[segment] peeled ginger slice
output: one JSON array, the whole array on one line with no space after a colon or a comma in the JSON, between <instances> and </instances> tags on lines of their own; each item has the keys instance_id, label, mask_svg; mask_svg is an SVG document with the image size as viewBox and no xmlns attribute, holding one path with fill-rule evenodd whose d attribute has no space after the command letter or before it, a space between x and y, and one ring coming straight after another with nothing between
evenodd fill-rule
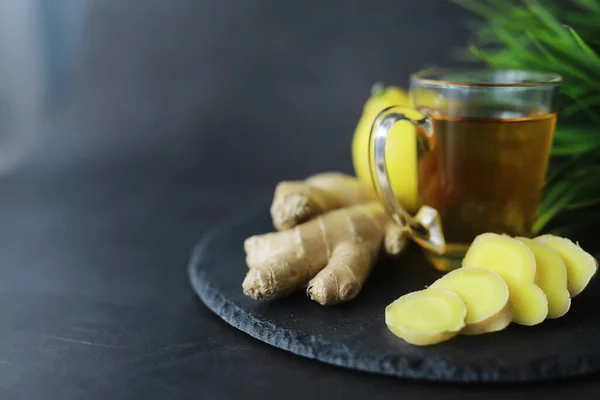
<instances>
[{"instance_id":1,"label":"peeled ginger slice","mask_svg":"<svg viewBox=\"0 0 600 400\"><path fill-rule=\"evenodd\" d=\"M385 310L385 320L390 331L408 343L422 346L436 344L447 340L457 335L465 325L467 310L465 304L456 293L440 289L430 288L424 290L413 292L402 296L387 306Z\"/></svg>"},{"instance_id":2,"label":"peeled ginger slice","mask_svg":"<svg viewBox=\"0 0 600 400\"><path fill-rule=\"evenodd\" d=\"M512 319L512 308L509 299L509 289L504 280L494 271L487 269L466 267L451 271L433 283L429 288L445 289L457 294L465 304L467 310L466 325L460 333L474 335L502 330L509 325Z\"/></svg>"},{"instance_id":3,"label":"peeled ginger slice","mask_svg":"<svg viewBox=\"0 0 600 400\"><path fill-rule=\"evenodd\" d=\"M548 318L558 318L567 313L570 308L571 298L567 286L567 270L564 261L558 253L550 247L532 239L517 237L516 239L528 246L535 256L536 264L536 271L535 282L542 290L546 296L548 303Z\"/></svg>"},{"instance_id":4,"label":"peeled ginger slice","mask_svg":"<svg viewBox=\"0 0 600 400\"><path fill-rule=\"evenodd\" d=\"M536 262L533 252L523 243L506 235L491 233L485 233L476 237L464 257L462 265L466 267L477 267L491 270L499 274L507 284L513 309L513 321L519 324L529 326L539 324L548 316L548 302L542 290L534 283L536 272Z\"/></svg>"},{"instance_id":5,"label":"peeled ginger slice","mask_svg":"<svg viewBox=\"0 0 600 400\"><path fill-rule=\"evenodd\" d=\"M598 267L598 263L596 259L576 244L568 239L548 234L533 238L534 241L545 245L555 250L562 258L566 266L568 285L568 289L571 297L574 297L583 291L597 271Z\"/></svg>"}]
</instances>

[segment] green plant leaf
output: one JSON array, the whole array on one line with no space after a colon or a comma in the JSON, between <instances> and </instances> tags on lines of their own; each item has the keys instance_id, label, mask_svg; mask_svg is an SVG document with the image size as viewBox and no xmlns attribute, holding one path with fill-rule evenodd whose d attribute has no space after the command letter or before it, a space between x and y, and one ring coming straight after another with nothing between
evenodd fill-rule
<instances>
[{"instance_id":1,"label":"green plant leaf","mask_svg":"<svg viewBox=\"0 0 600 400\"><path fill-rule=\"evenodd\" d=\"M579 46L584 52L586 54L596 63L600 63L600 59L594 50L590 48L587 44L581 37L572 27L568 26L567 28Z\"/></svg>"},{"instance_id":2,"label":"green plant leaf","mask_svg":"<svg viewBox=\"0 0 600 400\"><path fill-rule=\"evenodd\" d=\"M562 156L570 156L584 153L599 147L599 144L580 144L578 145L565 145L567 146L554 145L551 150L551 155L559 157Z\"/></svg>"},{"instance_id":3,"label":"green plant leaf","mask_svg":"<svg viewBox=\"0 0 600 400\"><path fill-rule=\"evenodd\" d=\"M596 143L600 142L600 128L593 127L589 126L560 126L555 129L554 139L560 143L587 143L592 142Z\"/></svg>"},{"instance_id":4,"label":"green plant leaf","mask_svg":"<svg viewBox=\"0 0 600 400\"><path fill-rule=\"evenodd\" d=\"M538 210L538 214L543 214L547 212L558 200L562 196L566 193L569 188L569 183L562 181L554 185L548 187L544 193L544 196L541 202Z\"/></svg>"},{"instance_id":5,"label":"green plant leaf","mask_svg":"<svg viewBox=\"0 0 600 400\"><path fill-rule=\"evenodd\" d=\"M597 174L600 170L600 165L595 171L591 172L581 170L574 174L573 180L566 181L562 181L553 186L550 191L546 192L545 196L539 208L537 217L533 229L534 234L538 233L551 221L564 210L568 210L570 204L579 204L581 209L581 201L575 203L574 199L581 199L581 194L590 184L594 184L598 176Z\"/></svg>"},{"instance_id":6,"label":"green plant leaf","mask_svg":"<svg viewBox=\"0 0 600 400\"><path fill-rule=\"evenodd\" d=\"M540 213L538 213L538 217L536 219L532 230L534 235L538 233L557 215L566 207L568 203L574 199L577 195L577 188L572 186L571 185L570 190L565 190L561 196L557 197L556 201ZM577 183L575 186L579 186Z\"/></svg>"},{"instance_id":7,"label":"green plant leaf","mask_svg":"<svg viewBox=\"0 0 600 400\"><path fill-rule=\"evenodd\" d=\"M599 2L595 0L575 0L575 1L580 7L584 8L588 11L593 12L600 13L600 2Z\"/></svg>"},{"instance_id":8,"label":"green plant leaf","mask_svg":"<svg viewBox=\"0 0 600 400\"><path fill-rule=\"evenodd\" d=\"M569 117L587 108L590 108L596 106L600 106L600 94L596 94L582 99L577 100L572 104L562 109L560 113L562 117Z\"/></svg>"},{"instance_id":9,"label":"green plant leaf","mask_svg":"<svg viewBox=\"0 0 600 400\"><path fill-rule=\"evenodd\" d=\"M587 153L600 147L600 128L596 129L587 127L557 127L555 131L554 139L551 151L551 156L559 156L561 157Z\"/></svg>"},{"instance_id":10,"label":"green plant leaf","mask_svg":"<svg viewBox=\"0 0 600 400\"><path fill-rule=\"evenodd\" d=\"M570 142L574 141L577 142L586 142L590 140L594 140L596 138L600 139L600 128L596 128L587 126L559 126L555 128L554 139L556 140Z\"/></svg>"},{"instance_id":11,"label":"green plant leaf","mask_svg":"<svg viewBox=\"0 0 600 400\"><path fill-rule=\"evenodd\" d=\"M567 212L561 215L560 222L555 226L548 230L546 232L565 237L570 237L574 234L600 221L600 211L596 208L595 211L586 210L584 211L579 210Z\"/></svg>"},{"instance_id":12,"label":"green plant leaf","mask_svg":"<svg viewBox=\"0 0 600 400\"><path fill-rule=\"evenodd\" d=\"M600 196L597 197L589 198L580 201L576 201L569 203L566 207L566 209L572 210L585 208L600 204Z\"/></svg>"},{"instance_id":13,"label":"green plant leaf","mask_svg":"<svg viewBox=\"0 0 600 400\"><path fill-rule=\"evenodd\" d=\"M543 44L539 41L531 31L527 31L526 34L528 38L535 46L545 58L553 63L557 63L557 60L554 55L552 55L550 51L545 48Z\"/></svg>"},{"instance_id":14,"label":"green plant leaf","mask_svg":"<svg viewBox=\"0 0 600 400\"><path fill-rule=\"evenodd\" d=\"M566 38L566 33L564 28L560 22L543 6L536 0L523 0L526 6L537 18L560 38Z\"/></svg>"}]
</instances>

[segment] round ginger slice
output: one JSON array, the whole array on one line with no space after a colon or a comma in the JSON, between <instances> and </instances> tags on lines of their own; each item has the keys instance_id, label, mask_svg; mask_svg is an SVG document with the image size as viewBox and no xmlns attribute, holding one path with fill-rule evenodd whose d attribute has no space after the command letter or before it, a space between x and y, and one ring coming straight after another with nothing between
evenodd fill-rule
<instances>
[{"instance_id":1,"label":"round ginger slice","mask_svg":"<svg viewBox=\"0 0 600 400\"><path fill-rule=\"evenodd\" d=\"M504 280L494 271L488 269L465 267L451 271L433 283L429 288L434 288L448 290L457 294L465 304L467 309L466 326L461 330L460 334L473 335L499 331L507 327L512 320L512 308L509 298L509 289Z\"/></svg>"},{"instance_id":2,"label":"round ginger slice","mask_svg":"<svg viewBox=\"0 0 600 400\"><path fill-rule=\"evenodd\" d=\"M431 288L403 295L385 308L385 318L386 324L392 333L409 343L415 345L424 346L439 343L450 339L458 334L464 328L467 311L465 304L457 294L446 290Z\"/></svg>"},{"instance_id":3,"label":"round ginger slice","mask_svg":"<svg viewBox=\"0 0 600 400\"><path fill-rule=\"evenodd\" d=\"M528 238L517 237L516 239L527 245L534 254L536 261L536 273L535 282L542 290L546 296L548 303L548 318L558 318L567 313L570 308L571 302L570 294L567 288L567 270L564 262L560 255L550 247Z\"/></svg>"},{"instance_id":4,"label":"round ginger slice","mask_svg":"<svg viewBox=\"0 0 600 400\"><path fill-rule=\"evenodd\" d=\"M510 299L513 309L513 321L519 324L529 326L535 325L544 321L548 314L548 302L544 292L534 283L536 272L536 262L533 252L523 243L506 235L491 233L485 233L477 236L469 248L461 264L465 267L475 267L489 269L500 275L507 285L510 293Z\"/></svg>"},{"instance_id":5,"label":"round ginger slice","mask_svg":"<svg viewBox=\"0 0 600 400\"><path fill-rule=\"evenodd\" d=\"M597 271L598 267L598 262L593 256L586 252L577 244L568 239L548 234L533 238L534 241L545 245L555 250L562 258L566 266L568 287L571 297L574 297L583 291Z\"/></svg>"}]
</instances>

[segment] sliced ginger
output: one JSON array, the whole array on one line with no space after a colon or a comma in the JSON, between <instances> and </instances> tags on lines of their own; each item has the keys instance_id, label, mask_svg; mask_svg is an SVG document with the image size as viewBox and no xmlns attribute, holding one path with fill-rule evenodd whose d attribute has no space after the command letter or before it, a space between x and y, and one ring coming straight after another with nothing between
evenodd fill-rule
<instances>
[{"instance_id":1,"label":"sliced ginger","mask_svg":"<svg viewBox=\"0 0 600 400\"><path fill-rule=\"evenodd\" d=\"M541 242L526 238L517 237L516 239L526 244L533 253L536 261L536 269L535 282L542 290L546 296L548 303L548 318L558 318L567 313L570 308L571 298L567 286L567 270L564 262L560 255L550 247L543 244Z\"/></svg>"},{"instance_id":2,"label":"sliced ginger","mask_svg":"<svg viewBox=\"0 0 600 400\"><path fill-rule=\"evenodd\" d=\"M571 296L574 297L583 291L597 271L598 267L598 263L596 259L576 244L569 239L547 234L535 238L534 241L540 243L553 249L561 256L566 266L568 286L568 290Z\"/></svg>"},{"instance_id":3,"label":"sliced ginger","mask_svg":"<svg viewBox=\"0 0 600 400\"><path fill-rule=\"evenodd\" d=\"M494 271L488 269L465 267L450 272L433 283L430 288L449 290L458 295L466 305L467 312L466 325L460 333L472 335L498 331L503 329L509 325L512 319L512 308L509 298L509 289L504 280Z\"/></svg>"},{"instance_id":4,"label":"sliced ginger","mask_svg":"<svg viewBox=\"0 0 600 400\"><path fill-rule=\"evenodd\" d=\"M450 291L433 288L409 293L399 298L387 306L385 310L385 322L392 333L411 344L424 346L443 342L457 335L464 327L467 314L467 309L464 303L458 295Z\"/></svg>"},{"instance_id":5,"label":"sliced ginger","mask_svg":"<svg viewBox=\"0 0 600 400\"><path fill-rule=\"evenodd\" d=\"M548 302L544 293L535 283L536 267L536 262L533 252L523 243L506 235L491 233L485 233L476 237L464 257L462 265L466 267L476 267L489 269L499 274L506 283L510 293L510 298L513 308L513 321L519 324L531 326L541 323L548 316Z\"/></svg>"}]
</instances>

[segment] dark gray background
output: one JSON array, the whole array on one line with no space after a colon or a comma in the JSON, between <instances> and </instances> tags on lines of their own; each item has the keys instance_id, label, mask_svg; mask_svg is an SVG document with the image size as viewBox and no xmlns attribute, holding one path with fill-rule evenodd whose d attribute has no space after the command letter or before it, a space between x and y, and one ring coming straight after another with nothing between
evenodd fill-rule
<instances>
[{"instance_id":1,"label":"dark gray background","mask_svg":"<svg viewBox=\"0 0 600 400\"><path fill-rule=\"evenodd\" d=\"M29 139L28 151L0 175L0 399L62 398L372 398L474 398L543 394L548 398L599 391L595 377L570 382L521 386L462 386L410 382L355 373L310 361L274 349L234 330L209 312L196 298L187 281L186 266L192 246L214 223L245 207L246 199L272 190L276 182L330 169L351 172L350 140L362 106L374 81L406 86L408 73L429 65L453 65L451 49L466 42L465 22L471 17L456 6L441 0L348 1L186 0L7 0L3 5L4 21L20 22L18 15L30 15L31 25L17 24L21 33L0 38L2 138Z\"/></svg>"}]
</instances>

